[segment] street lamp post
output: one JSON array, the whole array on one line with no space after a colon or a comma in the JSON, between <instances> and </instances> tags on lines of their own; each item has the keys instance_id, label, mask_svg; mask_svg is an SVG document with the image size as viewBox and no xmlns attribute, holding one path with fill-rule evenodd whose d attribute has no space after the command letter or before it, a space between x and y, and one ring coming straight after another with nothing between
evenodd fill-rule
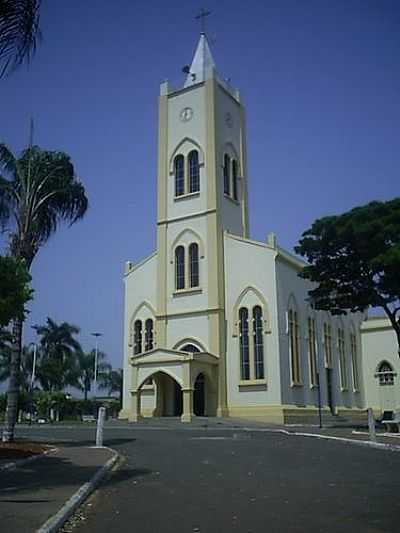
<instances>
[{"instance_id":1,"label":"street lamp post","mask_svg":"<svg viewBox=\"0 0 400 533\"><path fill-rule=\"evenodd\" d=\"M91 335L95 337L95 353L94 374L94 391L93 389L94 394L94 398L96 397L97 387L97 377L98 357L98 338L103 335L102 333L98 332L91 333Z\"/></svg>"},{"instance_id":2,"label":"street lamp post","mask_svg":"<svg viewBox=\"0 0 400 533\"><path fill-rule=\"evenodd\" d=\"M35 343L30 343L30 346L33 346L33 357L32 368L30 384L29 391L29 424L30 426L32 422L33 410L33 387L35 379L36 364L37 352L37 344Z\"/></svg>"}]
</instances>

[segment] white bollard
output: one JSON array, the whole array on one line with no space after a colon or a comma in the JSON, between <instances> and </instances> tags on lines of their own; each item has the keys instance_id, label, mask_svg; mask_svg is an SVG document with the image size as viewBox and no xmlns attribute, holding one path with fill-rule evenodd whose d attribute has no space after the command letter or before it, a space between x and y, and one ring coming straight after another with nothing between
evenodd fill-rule
<instances>
[{"instance_id":1,"label":"white bollard","mask_svg":"<svg viewBox=\"0 0 400 533\"><path fill-rule=\"evenodd\" d=\"M103 431L104 423L105 419L106 409L105 407L100 407L98 413L97 425L96 434L96 446L99 447L103 446Z\"/></svg>"},{"instance_id":2,"label":"white bollard","mask_svg":"<svg viewBox=\"0 0 400 533\"><path fill-rule=\"evenodd\" d=\"M370 441L376 442L376 441L375 420L373 414L372 408L368 408L367 410L368 414L368 419L369 435Z\"/></svg>"}]
</instances>

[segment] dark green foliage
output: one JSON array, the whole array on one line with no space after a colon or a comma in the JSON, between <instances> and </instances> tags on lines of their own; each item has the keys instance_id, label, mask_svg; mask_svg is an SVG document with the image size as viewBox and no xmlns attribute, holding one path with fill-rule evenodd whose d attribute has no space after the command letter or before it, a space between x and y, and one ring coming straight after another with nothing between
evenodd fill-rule
<instances>
[{"instance_id":1,"label":"dark green foliage","mask_svg":"<svg viewBox=\"0 0 400 533\"><path fill-rule=\"evenodd\" d=\"M32 299L32 291L30 287L31 276L29 274L22 261L11 257L4 257L0 256L0 327L6 327L11 320L18 319L23 320L25 315L25 304Z\"/></svg>"},{"instance_id":2,"label":"dark green foliage","mask_svg":"<svg viewBox=\"0 0 400 533\"><path fill-rule=\"evenodd\" d=\"M0 0L0 78L11 72L25 61L29 62L36 49L36 45L41 36L39 25L39 16L40 0Z\"/></svg>"},{"instance_id":3,"label":"dark green foliage","mask_svg":"<svg viewBox=\"0 0 400 533\"><path fill-rule=\"evenodd\" d=\"M310 229L304 232L295 251L308 259L309 265L304 268L300 276L316 283L316 287L309 292L311 302L317 309L328 310L334 314L342 314L348 312L364 311L370 306L383 308L390 320L398 338L400 351L400 197L386 202L372 202L364 206L357 207L339 216L326 217L315 221Z\"/></svg>"}]
</instances>

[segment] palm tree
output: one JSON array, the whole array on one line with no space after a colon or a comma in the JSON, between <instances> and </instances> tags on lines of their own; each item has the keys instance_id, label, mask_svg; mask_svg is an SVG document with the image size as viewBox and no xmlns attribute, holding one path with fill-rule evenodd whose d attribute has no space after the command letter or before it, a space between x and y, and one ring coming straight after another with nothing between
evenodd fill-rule
<instances>
[{"instance_id":1,"label":"palm tree","mask_svg":"<svg viewBox=\"0 0 400 533\"><path fill-rule=\"evenodd\" d=\"M0 143L0 222L8 229L10 238L9 249L12 256L25 262L26 268L30 270L33 260L40 249L57 229L60 222L65 221L71 225L83 217L88 207L88 202L84 188L75 175L74 168L69 156L62 152L43 150L36 146L31 146L23 151L20 157L16 157L6 145ZM7 399L6 423L3 433L3 441L13 440L17 412L18 390L18 376L21 357L23 320L16 320L13 324L13 343L10 375Z\"/></svg>"},{"instance_id":2,"label":"palm tree","mask_svg":"<svg viewBox=\"0 0 400 533\"><path fill-rule=\"evenodd\" d=\"M12 71L25 61L29 62L36 49L36 44L41 37L41 33L39 27L39 12L41 0L0 0L0 78Z\"/></svg>"},{"instance_id":3,"label":"palm tree","mask_svg":"<svg viewBox=\"0 0 400 533\"><path fill-rule=\"evenodd\" d=\"M78 327L65 322L58 324L48 317L45 326L34 326L40 339L40 355L38 359L36 375L39 382L44 391L52 392L61 391L68 386L78 386L79 371L78 358L82 350L80 344L74 337L80 331Z\"/></svg>"},{"instance_id":4,"label":"palm tree","mask_svg":"<svg viewBox=\"0 0 400 533\"><path fill-rule=\"evenodd\" d=\"M102 389L107 390L109 397L113 393L117 391L120 403L122 399L123 379L123 369L118 369L114 370L110 368L109 372L106 372L101 375L99 379L99 388Z\"/></svg>"},{"instance_id":5,"label":"palm tree","mask_svg":"<svg viewBox=\"0 0 400 533\"><path fill-rule=\"evenodd\" d=\"M79 381L79 387L84 393L84 399L87 400L89 391L91 390L91 385L94 380L94 370L96 354L96 350L92 350L88 353L82 352L78 353ZM111 367L106 361L107 357L104 352L98 351L97 354L97 378L101 384L102 377L110 371Z\"/></svg>"}]
</instances>

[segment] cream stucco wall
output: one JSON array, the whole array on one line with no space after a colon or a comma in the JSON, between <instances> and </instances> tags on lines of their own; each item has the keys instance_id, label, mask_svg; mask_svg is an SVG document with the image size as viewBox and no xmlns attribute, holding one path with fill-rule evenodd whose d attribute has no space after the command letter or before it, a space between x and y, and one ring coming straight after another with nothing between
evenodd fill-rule
<instances>
[{"instance_id":1,"label":"cream stucco wall","mask_svg":"<svg viewBox=\"0 0 400 533\"><path fill-rule=\"evenodd\" d=\"M323 330L323 322L328 321L332 326L332 353L333 403L338 409L349 408L363 408L363 403L361 351L361 345L359 329L361 314L346 315L339 318L333 317L328 313L312 311L307 301L308 293L312 285L298 276L302 263L282 250L278 257L276 267L276 286L278 302L281 380L282 394L282 402L286 404L292 404L300 406L318 405L318 389L311 386L307 320L310 314L316 317L317 355L317 364L320 375L322 405L327 405L327 386L324 359ZM297 308L300 327L300 342L301 386L291 384L288 321L289 302ZM346 369L348 386L347 390L341 390L340 384L339 367L338 338L337 333L339 325L344 329L345 339ZM350 330L355 332L357 340L357 362L360 386L358 392L353 391L352 369L350 349Z\"/></svg>"},{"instance_id":2,"label":"cream stucco wall","mask_svg":"<svg viewBox=\"0 0 400 533\"><path fill-rule=\"evenodd\" d=\"M361 330L363 357L363 379L365 386L365 401L366 407L372 407L378 414L385 410L400 409L400 359L398 353L396 334L392 328L388 319L384 317L371 317L362 323ZM385 386L379 385L379 380L376 374L380 365L383 361L387 361L392 367L396 374L393 386L387 385Z\"/></svg>"},{"instance_id":3,"label":"cream stucco wall","mask_svg":"<svg viewBox=\"0 0 400 533\"><path fill-rule=\"evenodd\" d=\"M275 261L276 252L265 244L238 238L225 233L224 245L225 257L225 302L226 307L227 377L228 405L233 407L238 406L258 406L280 403L279 353L276 294L274 281ZM264 354L265 384L240 384L240 365L238 327L237 328L239 306L247 306L250 311L255 305L261 305L263 310L263 316L266 321L264 336Z\"/></svg>"}]
</instances>

